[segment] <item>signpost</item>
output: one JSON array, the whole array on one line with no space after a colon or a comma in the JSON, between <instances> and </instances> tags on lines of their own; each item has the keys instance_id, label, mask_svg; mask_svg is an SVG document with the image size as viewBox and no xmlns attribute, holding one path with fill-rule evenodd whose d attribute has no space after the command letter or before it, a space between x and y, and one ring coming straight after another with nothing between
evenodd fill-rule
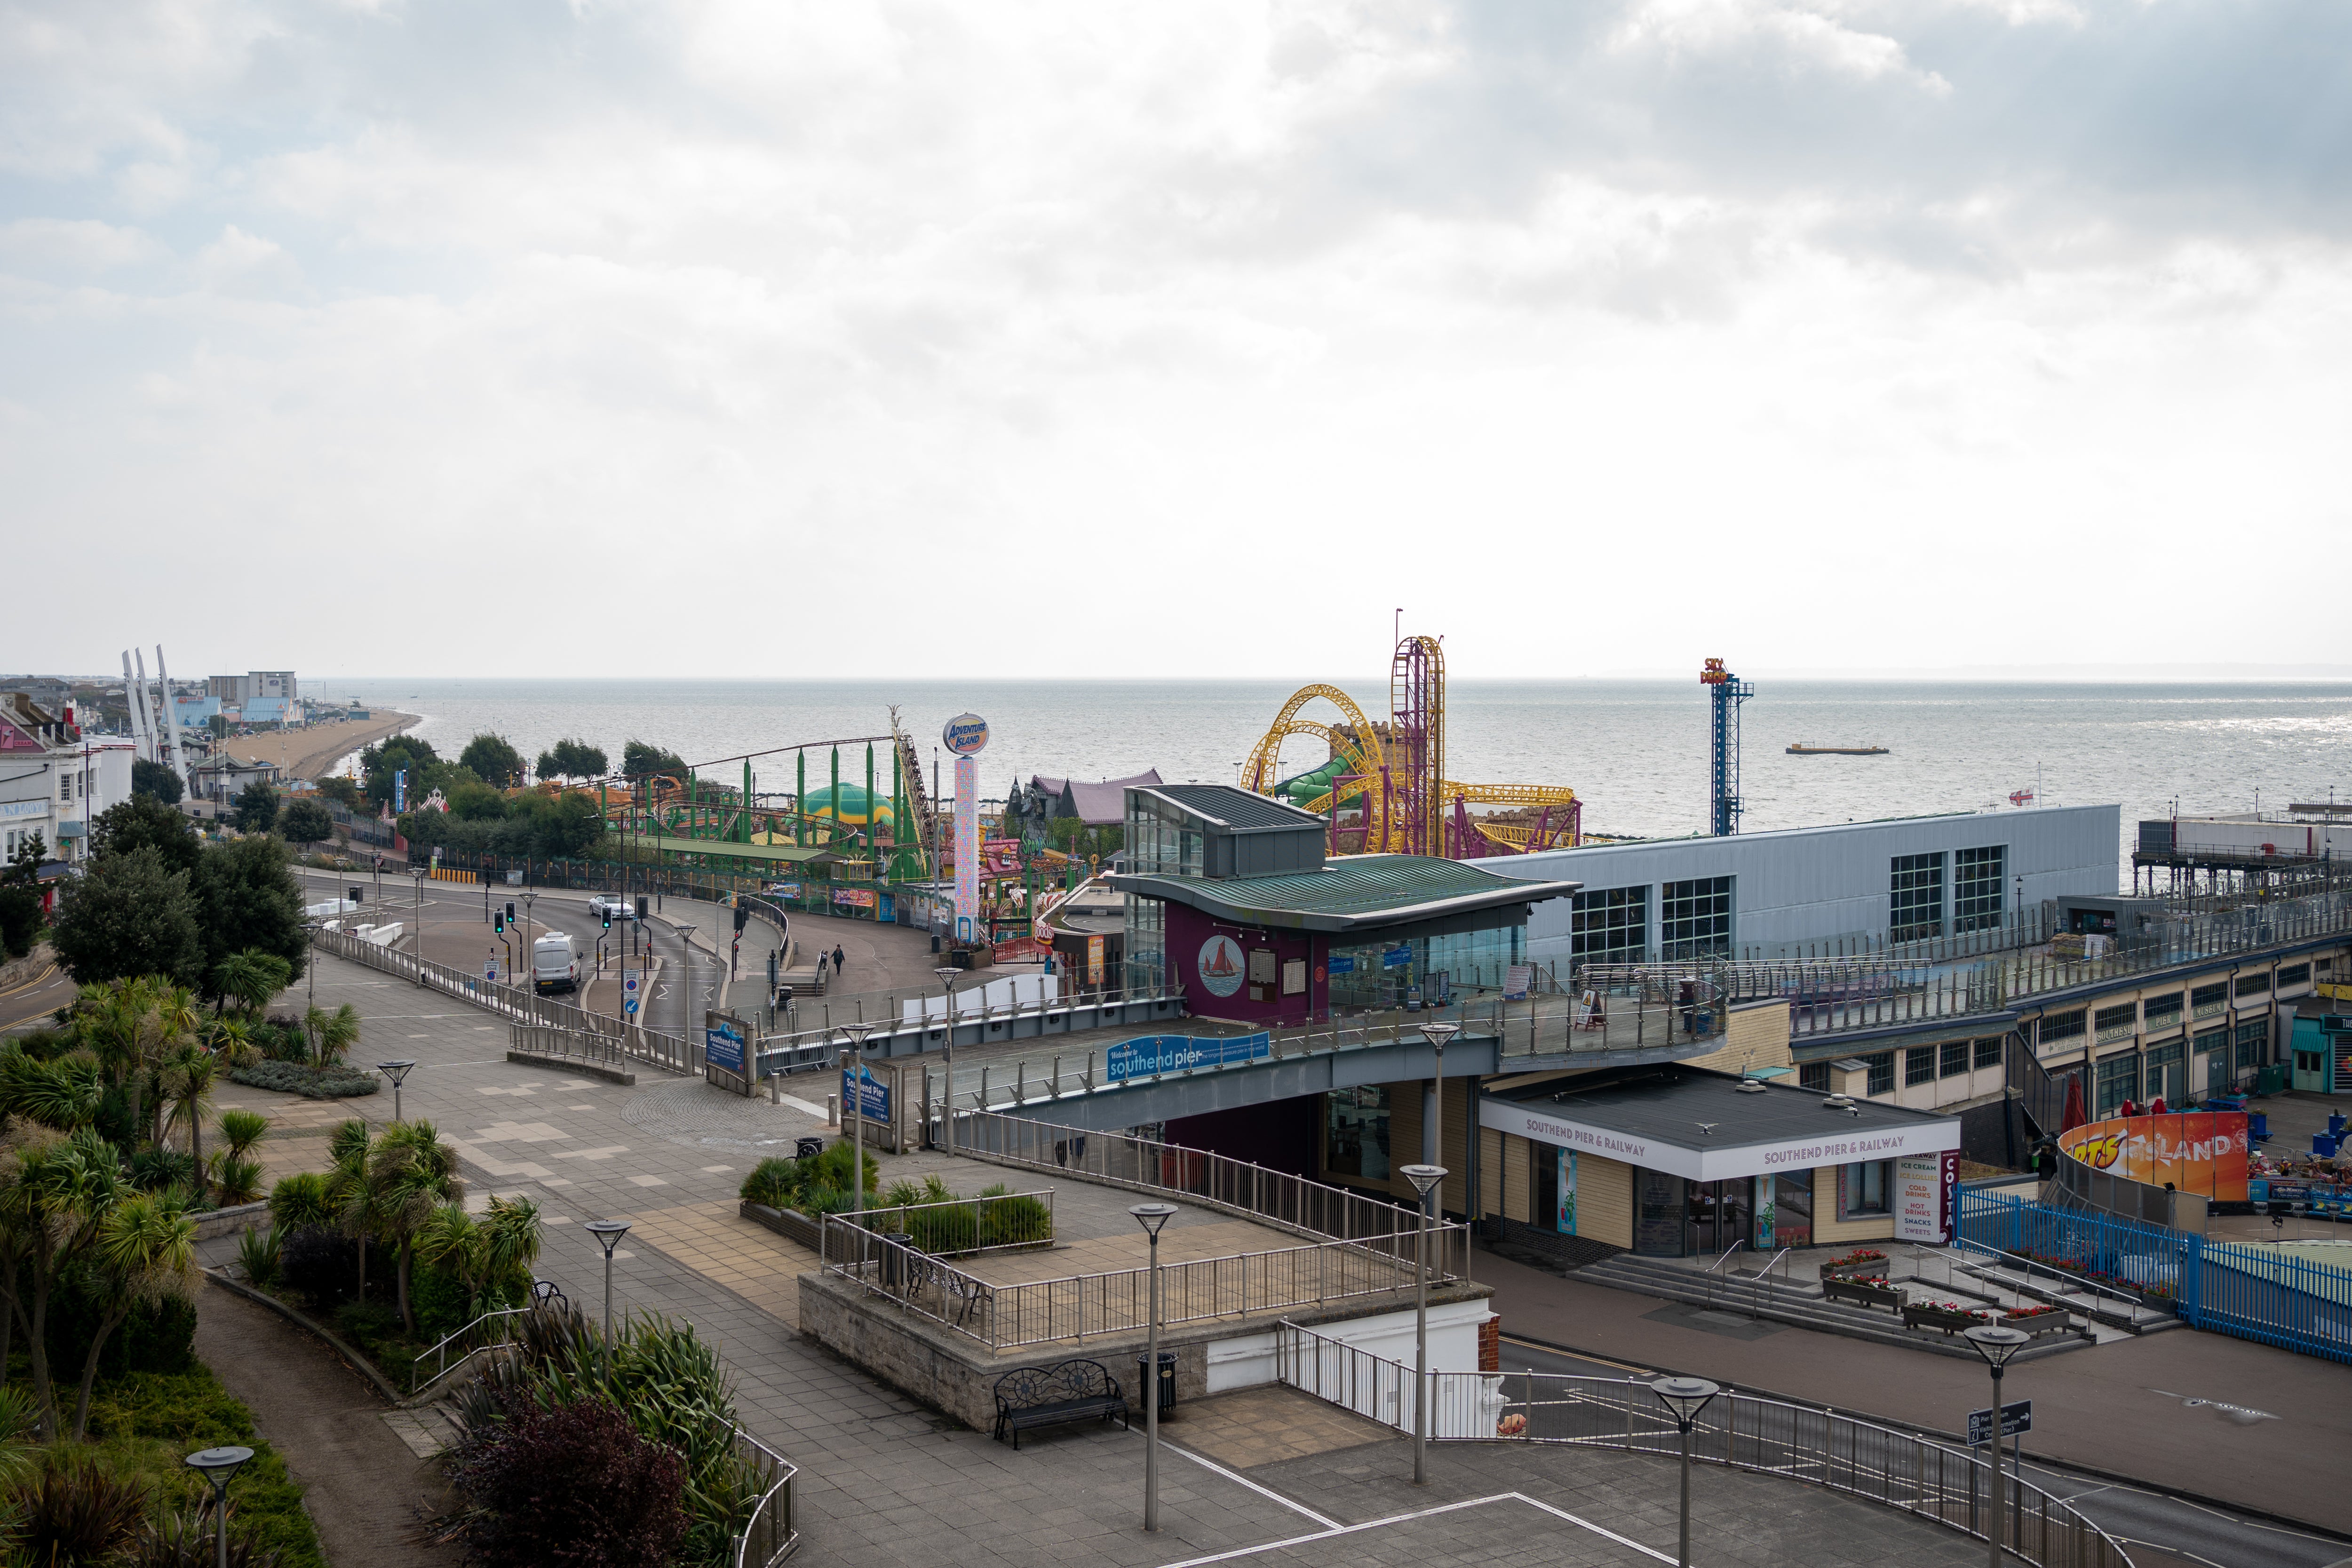
<instances>
[{"instance_id":1,"label":"signpost","mask_svg":"<svg viewBox=\"0 0 2352 1568\"><path fill-rule=\"evenodd\" d=\"M711 1010L706 1012L705 1038L705 1080L751 1097L755 1090L747 1066L746 1026L742 1019L731 1014Z\"/></svg>"},{"instance_id":2,"label":"signpost","mask_svg":"<svg viewBox=\"0 0 2352 1568\"><path fill-rule=\"evenodd\" d=\"M876 1080L869 1068L860 1068L857 1073L863 1078L862 1091L853 1096L853 1076L851 1068L845 1066L841 1070L841 1103L845 1108L845 1115L853 1107L866 1121L890 1126L890 1091L888 1086Z\"/></svg>"},{"instance_id":3,"label":"signpost","mask_svg":"<svg viewBox=\"0 0 2352 1568\"><path fill-rule=\"evenodd\" d=\"M2032 1403L2031 1399L2003 1404L2000 1407L2000 1436L2010 1437L2032 1430ZM1979 1446L1991 1439L1994 1411L1987 1408L1969 1411L1968 1418L1968 1441L1972 1446Z\"/></svg>"}]
</instances>

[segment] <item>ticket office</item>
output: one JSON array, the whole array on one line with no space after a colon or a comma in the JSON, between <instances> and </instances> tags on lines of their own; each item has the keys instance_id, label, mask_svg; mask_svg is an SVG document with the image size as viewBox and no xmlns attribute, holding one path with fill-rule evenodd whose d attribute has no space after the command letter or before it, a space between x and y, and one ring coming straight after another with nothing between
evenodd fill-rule
<instances>
[{"instance_id":1,"label":"ticket office","mask_svg":"<svg viewBox=\"0 0 2352 1568\"><path fill-rule=\"evenodd\" d=\"M1677 1257L1719 1253L1738 1243L1764 1250L1888 1239L1894 1236L1895 1162L1879 1160L1701 1181L1508 1134L1489 1131L1500 1165L1523 1173L1523 1183L1507 1183L1500 1205L1505 1216L1568 1235L1583 1237L1646 1256ZM1513 1186L1523 1186L1524 1208L1514 1203Z\"/></svg>"}]
</instances>

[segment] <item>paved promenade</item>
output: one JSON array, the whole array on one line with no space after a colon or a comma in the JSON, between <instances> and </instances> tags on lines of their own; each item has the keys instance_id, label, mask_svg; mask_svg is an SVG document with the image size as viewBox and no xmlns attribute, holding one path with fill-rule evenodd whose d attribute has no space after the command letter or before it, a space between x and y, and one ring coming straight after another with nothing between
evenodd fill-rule
<instances>
[{"instance_id":1,"label":"paved promenade","mask_svg":"<svg viewBox=\"0 0 2352 1568\"><path fill-rule=\"evenodd\" d=\"M795 1276L809 1255L734 1215L734 1189L753 1161L821 1124L807 1109L751 1101L646 1069L633 1089L504 1061L504 1030L474 1011L330 957L319 961L319 1003L353 1002L366 1019L355 1062L402 1055L419 1061L403 1094L408 1114L431 1118L457 1147L477 1194L520 1191L543 1206L549 1242L539 1270L592 1312L601 1305L603 1258L581 1221L626 1217L635 1227L615 1258L615 1310L661 1311L689 1320L716 1343L734 1377L745 1426L802 1466L800 1501L806 1560L893 1567L922 1560L1031 1568L1042 1560L1162 1564L1234 1551L1267 1563L1506 1562L1649 1563L1672 1551L1673 1466L1646 1457L1582 1450L1440 1447L1430 1489L1411 1488L1409 1445L1305 1396L1269 1389L1191 1403L1166 1427L1171 1442L1201 1448L1200 1460L1172 1453L1162 1468L1164 1531L1155 1539L1139 1531L1142 1436L1111 1427L1066 1427L1013 1450L919 1405L797 1334ZM1926 1522L1789 1482L1710 1471L1696 1490L1699 1539L1707 1562L1979 1562L1983 1548ZM279 1130L263 1147L272 1170L323 1160L325 1130L346 1114L389 1120L390 1095L325 1106L231 1086L221 1099L271 1112ZM1328 1532L1451 1502L1474 1505L1336 1537ZM938 1158L881 1156L884 1184ZM1073 1215L1101 1205L1071 1183ZM226 1240L205 1244L207 1262L234 1254Z\"/></svg>"}]
</instances>

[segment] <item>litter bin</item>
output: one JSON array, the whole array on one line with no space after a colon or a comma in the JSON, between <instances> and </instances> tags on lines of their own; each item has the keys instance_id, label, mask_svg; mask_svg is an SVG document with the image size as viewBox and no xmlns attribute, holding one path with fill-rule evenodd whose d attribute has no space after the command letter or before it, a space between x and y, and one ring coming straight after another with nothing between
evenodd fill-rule
<instances>
[{"instance_id":1,"label":"litter bin","mask_svg":"<svg viewBox=\"0 0 2352 1568\"><path fill-rule=\"evenodd\" d=\"M929 945L931 952L935 954L940 952L941 946L941 940L939 934L935 932L931 934Z\"/></svg>"},{"instance_id":2,"label":"litter bin","mask_svg":"<svg viewBox=\"0 0 2352 1568\"><path fill-rule=\"evenodd\" d=\"M822 1137L809 1136L796 1139L795 1158L803 1161L818 1157L824 1152L824 1142Z\"/></svg>"},{"instance_id":3,"label":"litter bin","mask_svg":"<svg viewBox=\"0 0 2352 1568\"><path fill-rule=\"evenodd\" d=\"M1161 1352L1159 1358L1158 1406L1160 1415L1166 1415L1174 1409L1176 1402L1176 1352ZM1137 1359L1139 1389L1148 1379L1149 1357L1139 1355Z\"/></svg>"}]
</instances>

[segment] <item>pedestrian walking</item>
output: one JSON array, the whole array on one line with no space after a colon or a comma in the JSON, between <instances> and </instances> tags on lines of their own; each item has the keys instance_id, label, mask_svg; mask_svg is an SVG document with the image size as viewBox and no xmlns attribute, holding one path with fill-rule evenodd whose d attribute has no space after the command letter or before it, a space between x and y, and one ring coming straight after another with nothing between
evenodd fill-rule
<instances>
[{"instance_id":1,"label":"pedestrian walking","mask_svg":"<svg viewBox=\"0 0 2352 1568\"><path fill-rule=\"evenodd\" d=\"M839 975L845 961L845 955L841 946L837 942L831 955L836 979Z\"/></svg>"}]
</instances>

